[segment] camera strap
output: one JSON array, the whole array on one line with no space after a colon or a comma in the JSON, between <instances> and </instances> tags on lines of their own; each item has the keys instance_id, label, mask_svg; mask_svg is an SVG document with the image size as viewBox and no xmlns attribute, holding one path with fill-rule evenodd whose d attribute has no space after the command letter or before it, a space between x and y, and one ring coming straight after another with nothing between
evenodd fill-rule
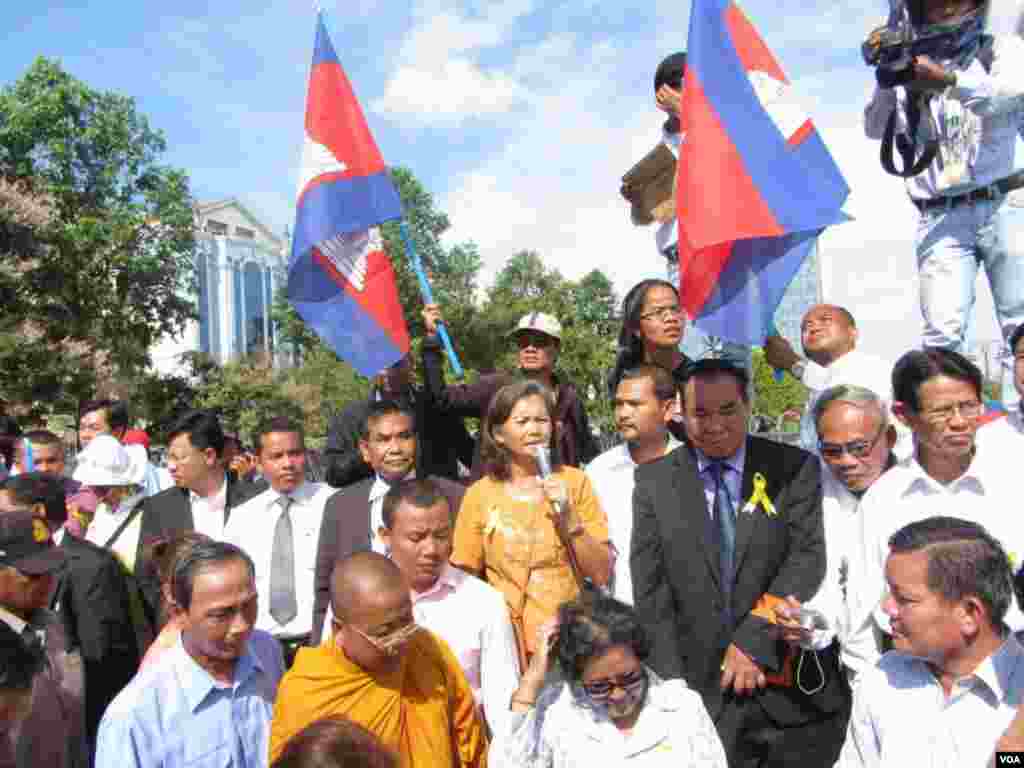
<instances>
[{"instance_id":1,"label":"camera strap","mask_svg":"<svg viewBox=\"0 0 1024 768\"><path fill-rule=\"evenodd\" d=\"M908 94L906 106L906 118L907 130L903 133L896 133L896 124L898 117L898 109L893 109L888 118L881 143L880 158L883 169L889 174L905 178L916 176L925 170L936 157L939 147L938 129L929 104L931 94L921 93L916 95ZM903 170L897 169L895 163L894 148L899 152L902 162ZM924 127L924 139L918 156L921 123L922 119L926 120Z\"/></svg>"}]
</instances>

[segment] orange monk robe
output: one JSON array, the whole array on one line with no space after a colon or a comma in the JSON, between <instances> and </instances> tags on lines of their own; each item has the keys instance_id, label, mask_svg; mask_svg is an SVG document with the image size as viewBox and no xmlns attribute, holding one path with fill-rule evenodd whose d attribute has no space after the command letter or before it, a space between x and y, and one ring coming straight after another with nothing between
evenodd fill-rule
<instances>
[{"instance_id":1,"label":"orange monk robe","mask_svg":"<svg viewBox=\"0 0 1024 768\"><path fill-rule=\"evenodd\" d=\"M486 768L487 742L482 719L478 715L472 691L456 658L444 641L426 630L421 630L410 639L401 664L396 670L374 676L355 664L333 643L299 650L293 668L283 677L276 699L270 737L270 763L276 759L290 738L309 724L328 716L341 715L363 725L399 755L401 768Z\"/></svg>"}]
</instances>

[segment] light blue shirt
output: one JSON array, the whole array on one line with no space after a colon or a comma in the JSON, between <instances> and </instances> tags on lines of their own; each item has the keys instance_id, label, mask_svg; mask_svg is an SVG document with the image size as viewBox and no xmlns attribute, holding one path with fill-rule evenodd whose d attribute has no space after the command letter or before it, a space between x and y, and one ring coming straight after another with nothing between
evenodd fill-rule
<instances>
[{"instance_id":1,"label":"light blue shirt","mask_svg":"<svg viewBox=\"0 0 1024 768\"><path fill-rule=\"evenodd\" d=\"M254 630L245 654L237 661L234 683L229 686L219 683L187 654L179 638L178 643L151 667L145 669L114 699L102 719L97 740L96 768L262 768L268 765L270 727L275 696L284 668L279 644L267 633Z\"/></svg>"},{"instance_id":2,"label":"light blue shirt","mask_svg":"<svg viewBox=\"0 0 1024 768\"><path fill-rule=\"evenodd\" d=\"M735 454L723 460L723 463L729 467L722 475L731 501L734 514L738 513L744 502L740 497L742 489L742 481L745 463L746 439ZM715 490L715 480L709 468L713 460L702 453L698 448L694 452L698 467L698 471L704 488L704 492L709 518L713 516Z\"/></svg>"}]
</instances>

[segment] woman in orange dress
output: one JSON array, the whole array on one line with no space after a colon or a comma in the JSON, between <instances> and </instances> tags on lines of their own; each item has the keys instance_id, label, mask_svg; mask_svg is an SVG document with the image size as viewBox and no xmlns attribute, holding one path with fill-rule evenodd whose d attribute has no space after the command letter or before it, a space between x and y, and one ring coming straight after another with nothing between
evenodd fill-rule
<instances>
[{"instance_id":1,"label":"woman in orange dress","mask_svg":"<svg viewBox=\"0 0 1024 768\"><path fill-rule=\"evenodd\" d=\"M517 636L522 666L536 650L538 632L542 624L556 615L559 604L577 597L583 578L603 587L610 578L613 556L609 540L607 519L583 470L561 465L558 454L552 395L544 386L531 380L503 386L491 401L481 434L481 457L486 474L467 490L457 517L451 563L482 578L503 593ZM551 476L542 478L536 455L537 447L547 447L551 460Z\"/></svg>"}]
</instances>

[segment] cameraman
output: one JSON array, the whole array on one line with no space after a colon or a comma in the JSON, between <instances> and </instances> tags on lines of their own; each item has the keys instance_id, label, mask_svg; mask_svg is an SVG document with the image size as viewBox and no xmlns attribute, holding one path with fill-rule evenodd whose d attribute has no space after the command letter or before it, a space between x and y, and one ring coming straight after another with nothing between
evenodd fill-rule
<instances>
[{"instance_id":1,"label":"cameraman","mask_svg":"<svg viewBox=\"0 0 1024 768\"><path fill-rule=\"evenodd\" d=\"M1010 35L995 37L983 34L990 0L906 0L906 9L914 36L924 37L936 33L951 33L955 44L945 48L949 57L937 60L927 55L916 55L903 70L881 68L876 71L879 85L864 112L867 137L882 140L890 116L896 109L896 127L906 132L907 110L921 97L937 128L938 151L931 163L920 173L905 179L908 194L920 213L915 242L919 274L924 346L966 351L968 318L975 301L975 281L979 265L983 265L993 294L997 317L1005 341L1024 317L1024 207L1006 198L1024 186L1024 142L1020 135L1024 109L1024 40ZM1009 405L1015 401L1012 370L1003 375L1003 399ZM1012 356L1004 351L1003 364L1009 370Z\"/></svg>"}]
</instances>

